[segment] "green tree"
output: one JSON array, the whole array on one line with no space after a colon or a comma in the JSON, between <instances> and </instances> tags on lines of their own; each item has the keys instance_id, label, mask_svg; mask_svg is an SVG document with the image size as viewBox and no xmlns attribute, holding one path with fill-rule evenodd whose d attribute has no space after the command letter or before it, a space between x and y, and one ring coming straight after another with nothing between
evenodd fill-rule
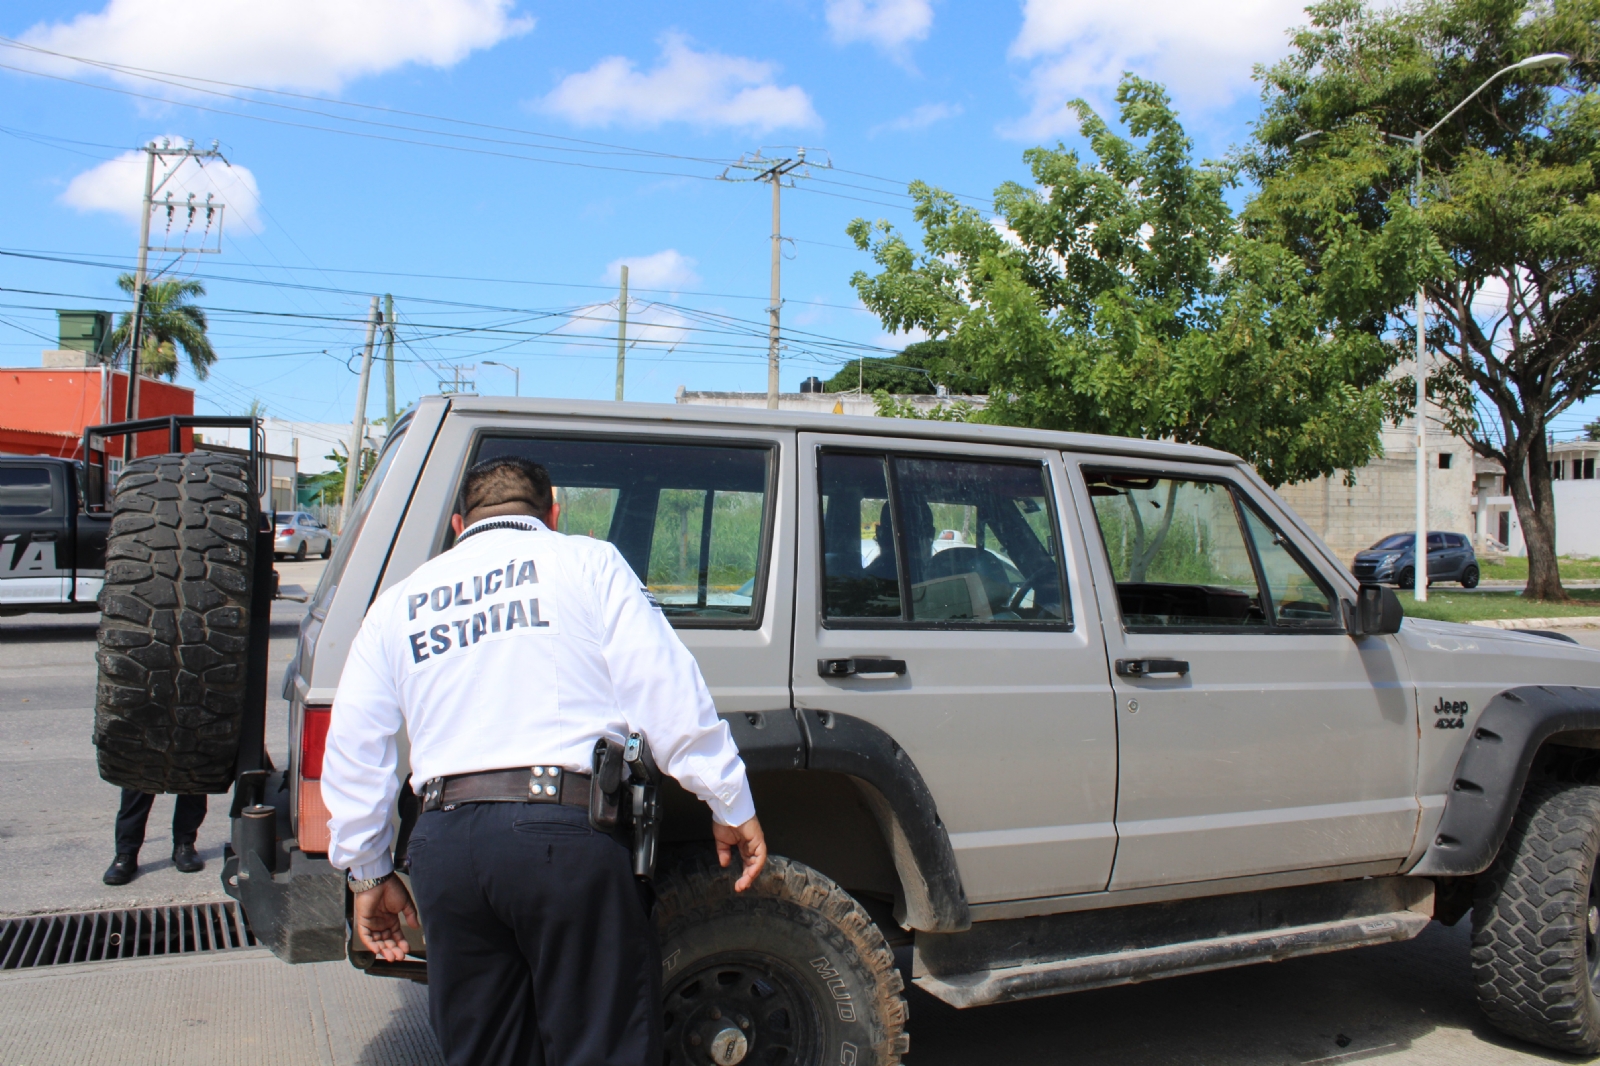
<instances>
[{"instance_id":1,"label":"green tree","mask_svg":"<svg viewBox=\"0 0 1600 1066\"><path fill-rule=\"evenodd\" d=\"M1082 101L1072 104L1095 160L1087 163L1063 146L1026 151L1032 181L1002 185L994 194L997 220L920 181L910 186L923 234L921 255L887 223L855 219L848 232L881 268L877 274L857 273L851 281L864 302L892 330L918 327L950 344L950 356L984 383L991 403L975 420L1176 440L1215 446L1243 455L1274 485L1362 465L1378 452L1387 394L1381 386L1395 356L1367 332L1328 328L1319 290L1293 250L1244 235L1226 197L1237 181L1236 165L1200 163L1162 87L1129 75L1117 90L1121 117L1132 138L1120 136Z\"/></svg>"},{"instance_id":2,"label":"green tree","mask_svg":"<svg viewBox=\"0 0 1600 1066\"><path fill-rule=\"evenodd\" d=\"M1550 420L1593 392L1600 380L1600 295L1595 288L1600 251L1600 104L1596 91L1600 37L1600 0L1413 0L1396 7L1369 7L1357 0L1334 0L1310 8L1311 24L1296 34L1289 57L1258 73L1266 100L1255 147L1242 161L1262 186L1246 215L1254 233L1295 250L1307 273L1317 278L1340 328L1365 332L1405 359L1414 357L1413 293L1422 283L1429 305L1430 395L1445 406L1449 427L1469 440L1476 453L1502 463L1528 546L1530 598L1564 599L1555 557L1555 516L1546 441ZM1486 89L1426 142L1420 207L1411 202L1418 157L1396 138L1433 127L1489 77L1530 55L1565 52L1575 60L1563 69L1512 72Z\"/></svg>"},{"instance_id":3,"label":"green tree","mask_svg":"<svg viewBox=\"0 0 1600 1066\"><path fill-rule=\"evenodd\" d=\"M825 383L825 392L862 392L869 395L880 391L902 395L912 394L931 395L942 385L951 394L970 394L982 391L983 382L971 373L970 369L952 355L949 340L930 340L910 343L897 355L890 357L867 357L845 365Z\"/></svg>"},{"instance_id":4,"label":"green tree","mask_svg":"<svg viewBox=\"0 0 1600 1066\"><path fill-rule=\"evenodd\" d=\"M181 347L196 377L204 381L217 356L207 337L208 322L204 311L189 301L206 293L199 281L167 280L149 283L145 300L139 351L140 373L174 380L178 372L177 349ZM123 314L110 340L120 362L125 361L132 348L130 342L134 313ZM130 295L135 295L135 280L132 274L121 274L117 280L118 287Z\"/></svg>"}]
</instances>

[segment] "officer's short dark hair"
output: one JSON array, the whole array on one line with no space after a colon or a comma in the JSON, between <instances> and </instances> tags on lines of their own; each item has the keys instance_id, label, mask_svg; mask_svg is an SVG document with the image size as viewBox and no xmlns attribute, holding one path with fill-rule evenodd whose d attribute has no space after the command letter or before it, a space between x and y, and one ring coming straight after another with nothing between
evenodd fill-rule
<instances>
[{"instance_id":1,"label":"officer's short dark hair","mask_svg":"<svg viewBox=\"0 0 1600 1066\"><path fill-rule=\"evenodd\" d=\"M516 502L526 503L538 517L548 515L553 503L552 483L548 473L542 465L518 456L502 456L478 462L468 469L461 494L461 511L464 515L481 508Z\"/></svg>"}]
</instances>

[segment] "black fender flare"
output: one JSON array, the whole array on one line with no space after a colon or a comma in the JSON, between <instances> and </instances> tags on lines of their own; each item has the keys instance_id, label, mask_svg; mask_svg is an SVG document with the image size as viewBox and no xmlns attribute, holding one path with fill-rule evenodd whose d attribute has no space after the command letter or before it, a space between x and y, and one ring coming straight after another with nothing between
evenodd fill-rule
<instances>
[{"instance_id":1,"label":"black fender flare","mask_svg":"<svg viewBox=\"0 0 1600 1066\"><path fill-rule=\"evenodd\" d=\"M897 903L896 919L906 928L941 933L969 930L972 921L949 836L939 817L932 794L908 753L884 730L855 716L826 711L802 710L795 714L806 744L808 769L837 772L855 778L878 820L901 883L903 897Z\"/></svg>"},{"instance_id":2,"label":"black fender flare","mask_svg":"<svg viewBox=\"0 0 1600 1066\"><path fill-rule=\"evenodd\" d=\"M908 754L884 730L855 716L817 710L783 710L779 711L723 713L748 771L804 769L835 772L855 778L883 833L903 891L895 918L906 928L938 933L961 932L971 927L971 916L948 834L939 817L931 792Z\"/></svg>"},{"instance_id":3,"label":"black fender flare","mask_svg":"<svg viewBox=\"0 0 1600 1066\"><path fill-rule=\"evenodd\" d=\"M1461 753L1434 838L1410 874L1420 876L1469 876L1483 872L1493 863L1506 836L1523 793L1534 757L1545 743L1564 734L1582 735L1582 747L1600 747L1600 689L1571 686L1524 686L1502 692L1486 704Z\"/></svg>"}]
</instances>

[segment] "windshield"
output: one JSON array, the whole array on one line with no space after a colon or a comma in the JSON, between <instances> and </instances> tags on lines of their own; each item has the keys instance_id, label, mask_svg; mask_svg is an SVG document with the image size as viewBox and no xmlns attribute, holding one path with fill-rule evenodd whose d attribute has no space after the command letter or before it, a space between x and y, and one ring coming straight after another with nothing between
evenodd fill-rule
<instances>
[{"instance_id":1,"label":"windshield","mask_svg":"<svg viewBox=\"0 0 1600 1066\"><path fill-rule=\"evenodd\" d=\"M1390 551L1411 549L1413 542L1413 534L1392 534L1375 543L1369 550L1385 550Z\"/></svg>"}]
</instances>

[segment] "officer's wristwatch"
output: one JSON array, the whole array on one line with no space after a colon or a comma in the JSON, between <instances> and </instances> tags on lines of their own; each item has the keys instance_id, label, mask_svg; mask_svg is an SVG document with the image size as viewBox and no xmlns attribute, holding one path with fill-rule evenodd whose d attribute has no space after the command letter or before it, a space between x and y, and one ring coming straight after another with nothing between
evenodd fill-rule
<instances>
[{"instance_id":1,"label":"officer's wristwatch","mask_svg":"<svg viewBox=\"0 0 1600 1066\"><path fill-rule=\"evenodd\" d=\"M375 878L357 879L352 874L347 872L347 883L350 890L353 894L360 894L375 888L390 878L394 876L393 871Z\"/></svg>"}]
</instances>

